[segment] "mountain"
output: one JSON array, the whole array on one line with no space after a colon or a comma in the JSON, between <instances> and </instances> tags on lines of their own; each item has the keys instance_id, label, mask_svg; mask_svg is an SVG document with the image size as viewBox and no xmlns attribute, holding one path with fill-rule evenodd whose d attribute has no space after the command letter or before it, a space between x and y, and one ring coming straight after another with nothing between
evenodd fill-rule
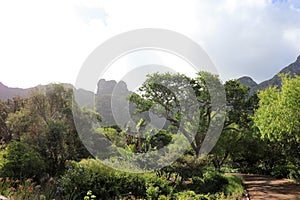
<instances>
[{"instance_id":1,"label":"mountain","mask_svg":"<svg viewBox=\"0 0 300 200\"><path fill-rule=\"evenodd\" d=\"M4 101L11 98L19 96L20 97L26 97L30 92L31 91L36 89L43 90L48 86L52 84L53 83L46 85L38 85L34 87L25 89L21 88L12 88L5 85L1 82L0 83L0 100L2 100ZM73 88L73 85L71 84L66 83L62 83L63 86L67 88Z\"/></svg>"},{"instance_id":2,"label":"mountain","mask_svg":"<svg viewBox=\"0 0 300 200\"><path fill-rule=\"evenodd\" d=\"M96 106L99 110L97 111L104 110L108 107L111 107L111 104L115 104L121 107L125 106L125 98L132 92L127 89L126 83L122 81L117 83L116 81L107 81L103 79L98 81L98 89L96 95L92 92L80 89L75 92L80 97L77 99L79 104L85 106L93 108L95 106L95 102L90 101L95 95L96 99ZM268 80L262 82L258 84L250 77L245 76L238 79L242 84L250 87L250 95L257 91L265 89L272 86L276 86L281 87L281 80L278 75L279 73L286 74L290 74L291 76L298 75L300 76L300 55L295 59L297 60L284 68L277 74L272 78ZM31 88L26 89L18 88L11 88L7 86L0 82L0 100L6 100L18 96L24 97L28 94L30 90L37 88L42 89L48 86L46 85L41 85ZM108 112L107 121L110 122L112 118L112 113ZM111 102L111 98L112 94L116 96L116 102ZM62 84L66 87L70 88L74 88L74 86L70 84Z\"/></svg>"},{"instance_id":3,"label":"mountain","mask_svg":"<svg viewBox=\"0 0 300 200\"><path fill-rule=\"evenodd\" d=\"M249 77L245 76L238 79L242 84L247 86L250 87L250 94L252 94L259 90L263 90L269 87L271 87L276 86L280 88L281 86L281 80L279 76L277 75L282 74L288 74L293 77L295 76L293 75L300 75L300 55L295 59L297 60L284 68L278 73L271 78L271 79L264 81L259 84L258 84Z\"/></svg>"},{"instance_id":4,"label":"mountain","mask_svg":"<svg viewBox=\"0 0 300 200\"><path fill-rule=\"evenodd\" d=\"M257 87L258 85L251 77L245 76L243 77L242 77L238 79L240 82L242 84L251 88Z\"/></svg>"},{"instance_id":5,"label":"mountain","mask_svg":"<svg viewBox=\"0 0 300 200\"><path fill-rule=\"evenodd\" d=\"M102 119L102 125L106 125L117 124L124 127L129 120L129 113L134 114L130 111L133 105L129 105L127 98L132 92L128 90L126 83L122 81L118 82L112 80L108 81L101 79L98 83L97 92L95 96L95 105L97 112L101 113Z\"/></svg>"},{"instance_id":6,"label":"mountain","mask_svg":"<svg viewBox=\"0 0 300 200\"><path fill-rule=\"evenodd\" d=\"M5 85L1 82L0 83L0 100L5 100L10 99L16 96L20 96L22 97L26 96L27 92L26 89L16 88L11 88Z\"/></svg>"}]
</instances>

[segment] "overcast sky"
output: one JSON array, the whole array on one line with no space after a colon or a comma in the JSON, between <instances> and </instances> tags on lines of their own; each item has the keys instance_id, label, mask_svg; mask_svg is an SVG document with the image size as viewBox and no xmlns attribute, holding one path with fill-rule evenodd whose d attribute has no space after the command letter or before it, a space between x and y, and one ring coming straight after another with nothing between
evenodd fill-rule
<instances>
[{"instance_id":1,"label":"overcast sky","mask_svg":"<svg viewBox=\"0 0 300 200\"><path fill-rule=\"evenodd\" d=\"M0 2L0 81L9 86L26 88L41 84L46 84L52 82L66 82L74 84L81 66L90 53L103 42L112 37L123 32L140 28L160 28L172 30L187 36L202 46L216 66L223 80L240 77L245 75L250 76L257 82L270 78L282 68L295 61L300 52L300 0L294 0L154 0L53 0L49 1L39 0L10 0ZM133 58L118 62L129 66ZM152 64L153 55L149 55L145 64ZM120 70L111 70L110 74L119 74ZM172 61L155 64L168 64Z\"/></svg>"}]
</instances>

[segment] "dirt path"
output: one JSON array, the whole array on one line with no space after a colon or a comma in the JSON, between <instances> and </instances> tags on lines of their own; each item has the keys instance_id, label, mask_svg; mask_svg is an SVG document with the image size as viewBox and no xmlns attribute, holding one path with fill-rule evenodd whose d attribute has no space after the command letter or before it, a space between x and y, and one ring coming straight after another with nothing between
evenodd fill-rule
<instances>
[{"instance_id":1,"label":"dirt path","mask_svg":"<svg viewBox=\"0 0 300 200\"><path fill-rule=\"evenodd\" d=\"M248 192L250 199L251 200L265 199L270 200L300 200L300 185L290 180L286 179L275 179L267 176L253 175L242 175L245 181L245 186Z\"/></svg>"}]
</instances>

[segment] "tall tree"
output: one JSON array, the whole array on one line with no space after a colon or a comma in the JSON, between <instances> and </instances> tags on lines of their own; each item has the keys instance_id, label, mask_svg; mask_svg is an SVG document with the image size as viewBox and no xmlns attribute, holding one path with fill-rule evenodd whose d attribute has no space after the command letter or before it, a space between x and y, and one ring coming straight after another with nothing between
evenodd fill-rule
<instances>
[{"instance_id":1,"label":"tall tree","mask_svg":"<svg viewBox=\"0 0 300 200\"><path fill-rule=\"evenodd\" d=\"M85 148L83 146L78 136L74 123L72 113L72 89L68 89L63 86L58 84L46 86L45 90L37 90L32 92L28 99L26 104L18 111L14 113L11 113L7 119L6 123L9 129L12 133L13 140L19 141L23 142L38 151L45 160L49 167L49 172L54 175L64 168L65 161L71 159L78 160L89 155Z\"/></svg>"},{"instance_id":2,"label":"tall tree","mask_svg":"<svg viewBox=\"0 0 300 200\"><path fill-rule=\"evenodd\" d=\"M7 119L11 113L15 113L19 111L25 105L26 99L19 97L13 97L15 98L9 99L6 101L1 101L0 99L0 130L1 144L4 145L10 142L12 138L12 133L7 126L6 122L7 120Z\"/></svg>"},{"instance_id":3,"label":"tall tree","mask_svg":"<svg viewBox=\"0 0 300 200\"><path fill-rule=\"evenodd\" d=\"M134 94L130 96L130 101L136 104L137 108L137 112L152 111L160 117L166 119L170 129L174 132L179 132L183 134L191 144L191 146L196 156L199 156L202 144L209 128L209 124L213 121L218 122L218 117L224 113L220 112L225 106L221 103L217 106L212 105L211 95L222 97L222 85L218 77L206 72L199 72L197 78L193 79L181 74L172 74L168 73L162 74L155 74L149 75L147 79L139 89L139 94ZM215 138L211 138L212 141ZM218 98L213 99L217 100Z\"/></svg>"},{"instance_id":4,"label":"tall tree","mask_svg":"<svg viewBox=\"0 0 300 200\"><path fill-rule=\"evenodd\" d=\"M276 87L269 88L259 93L259 107L256 112L254 119L257 126L261 132L263 138L272 142L275 142L281 145L287 157L294 163L300 163L300 148L299 150L300 141L300 77L298 76L291 78L286 75L281 75L282 83L281 91Z\"/></svg>"},{"instance_id":5,"label":"tall tree","mask_svg":"<svg viewBox=\"0 0 300 200\"><path fill-rule=\"evenodd\" d=\"M216 169L220 169L221 166L227 162L229 158L234 159L244 151L243 147L247 147L247 142L251 134L254 138L252 131L253 120L252 119L254 112L254 108L256 108L258 100L256 94L250 97L248 96L250 88L243 85L237 80L229 80L224 85L226 93L226 108L227 114L223 130L217 144L211 153L212 161Z\"/></svg>"}]
</instances>

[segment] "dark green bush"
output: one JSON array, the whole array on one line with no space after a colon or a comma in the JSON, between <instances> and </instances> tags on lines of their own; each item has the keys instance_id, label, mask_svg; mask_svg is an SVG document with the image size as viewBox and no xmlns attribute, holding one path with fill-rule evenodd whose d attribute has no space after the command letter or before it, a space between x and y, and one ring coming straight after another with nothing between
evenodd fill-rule
<instances>
[{"instance_id":1,"label":"dark green bush","mask_svg":"<svg viewBox=\"0 0 300 200\"><path fill-rule=\"evenodd\" d=\"M189 189L194 191L198 194L208 194L208 193L212 194L220 192L223 192L229 183L228 179L222 174L217 172L206 172L203 177L204 178L198 177L196 176L192 178L192 183L186 186Z\"/></svg>"},{"instance_id":2,"label":"dark green bush","mask_svg":"<svg viewBox=\"0 0 300 200\"><path fill-rule=\"evenodd\" d=\"M285 165L277 165L272 169L271 174L271 175L277 178L287 178L290 173L290 171L289 166Z\"/></svg>"},{"instance_id":3,"label":"dark green bush","mask_svg":"<svg viewBox=\"0 0 300 200\"><path fill-rule=\"evenodd\" d=\"M203 182L204 180L204 186L201 193L216 193L224 190L224 189L229 182L228 181L221 173L215 172L208 172L204 174Z\"/></svg>"},{"instance_id":4,"label":"dark green bush","mask_svg":"<svg viewBox=\"0 0 300 200\"><path fill-rule=\"evenodd\" d=\"M16 142L11 142L7 147L5 151L6 151L3 155L2 161L3 165L1 169L1 176L4 177L9 177L13 179L41 178L44 175L46 167L45 163L41 157L38 152L26 145L21 142L18 142L14 141Z\"/></svg>"},{"instance_id":5,"label":"dark green bush","mask_svg":"<svg viewBox=\"0 0 300 200\"><path fill-rule=\"evenodd\" d=\"M230 195L239 192L243 192L242 181L240 178L226 175L216 172L206 172L203 177L195 176L184 185L178 188L180 182L174 183L163 177L159 177L154 173L136 174L123 172L112 169L104 165L99 161L91 159L87 159L78 163L73 161L68 164L68 169L62 177L60 181L63 189L62 196L66 199L82 199L89 190L98 197L103 199L124 198L130 194L137 198L157 199L158 198L162 199L171 197L176 198L206 199L213 198L218 194ZM238 192L235 188L238 188Z\"/></svg>"},{"instance_id":6,"label":"dark green bush","mask_svg":"<svg viewBox=\"0 0 300 200\"><path fill-rule=\"evenodd\" d=\"M91 159L87 159L89 160L84 160L78 163L74 162L70 162L68 165L68 168L66 172L62 177L60 181L63 189L62 194L65 198L77 199L83 198L86 194L87 191L91 190L93 194L104 199L110 199L118 197L126 197L130 193L136 197L145 198L150 195L153 197L158 198L159 195L164 194L168 194L173 190L169 185L169 181L159 177L152 173L144 174L138 174L128 173L117 171L108 167L104 165L99 161Z\"/></svg>"}]
</instances>

